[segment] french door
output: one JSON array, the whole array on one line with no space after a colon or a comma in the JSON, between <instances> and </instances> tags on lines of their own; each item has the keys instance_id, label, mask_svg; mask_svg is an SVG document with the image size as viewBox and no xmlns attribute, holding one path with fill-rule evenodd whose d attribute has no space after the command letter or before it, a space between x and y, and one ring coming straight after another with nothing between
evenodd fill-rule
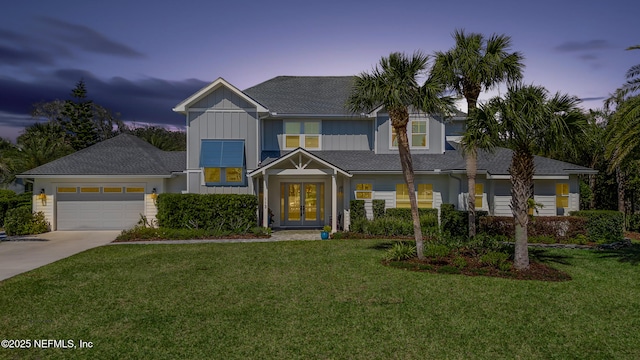
<instances>
[{"instance_id":1,"label":"french door","mask_svg":"<svg viewBox=\"0 0 640 360\"><path fill-rule=\"evenodd\" d=\"M297 182L295 183L284 183L281 187L281 203L284 207L282 225L287 226L291 226L314 227L323 225L324 203L323 199L324 193L324 183L309 183Z\"/></svg>"}]
</instances>

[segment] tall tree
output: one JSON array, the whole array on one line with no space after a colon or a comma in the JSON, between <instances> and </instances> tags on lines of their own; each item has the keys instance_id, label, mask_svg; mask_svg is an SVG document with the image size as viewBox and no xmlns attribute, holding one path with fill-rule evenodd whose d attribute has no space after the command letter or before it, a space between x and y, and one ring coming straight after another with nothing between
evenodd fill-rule
<instances>
[{"instance_id":1,"label":"tall tree","mask_svg":"<svg viewBox=\"0 0 640 360\"><path fill-rule=\"evenodd\" d=\"M579 102L578 98L558 93L551 97L544 87L518 84L510 86L504 99L498 97L491 100L483 110L489 119L493 118L501 143L514 151L509 170L512 186L511 208L514 217L515 237L514 265L519 271L529 268L527 224L529 219L528 215L529 199L533 197L534 154L544 149L553 148L556 144L574 141L582 136L585 120L585 116L578 107Z\"/></svg>"},{"instance_id":2,"label":"tall tree","mask_svg":"<svg viewBox=\"0 0 640 360\"><path fill-rule=\"evenodd\" d=\"M467 33L463 30L457 29L453 35L456 43L454 47L446 52L435 52L436 59L431 72L432 76L439 78L451 89L466 99L468 110L468 118L473 118L477 109L478 98L481 92L494 88L505 82L512 83L521 79L524 66L522 53L516 52L510 52L511 40L510 36L493 34L488 39L478 33ZM466 163L467 170L468 188L467 209L469 213L469 237L475 236L475 197L474 195L477 172L477 150L483 146L485 138L470 134L463 139L461 144Z\"/></svg>"},{"instance_id":3,"label":"tall tree","mask_svg":"<svg viewBox=\"0 0 640 360\"><path fill-rule=\"evenodd\" d=\"M144 140L158 148L165 151L186 151L186 133L181 131L171 131L161 127L153 126L147 126L145 127L132 128L127 130L132 134Z\"/></svg>"},{"instance_id":4,"label":"tall tree","mask_svg":"<svg viewBox=\"0 0 640 360\"><path fill-rule=\"evenodd\" d=\"M399 154L404 178L408 190L418 257L423 260L423 242L414 183L414 174L407 131L410 111L420 111L425 113L448 114L453 111L453 99L441 96L446 87L435 79L429 78L420 86L419 78L426 75L428 64L428 57L420 52L416 52L410 57L403 53L395 52L386 57L381 58L380 63L369 73L364 72L356 76L355 83L347 105L355 114L364 111L370 111L382 105L388 111L391 123L397 134Z\"/></svg>"},{"instance_id":5,"label":"tall tree","mask_svg":"<svg viewBox=\"0 0 640 360\"><path fill-rule=\"evenodd\" d=\"M60 118L60 123L70 136L71 144L75 150L81 150L98 142L98 135L96 127L93 122L92 101L87 99L87 93L84 81L81 79L71 93L73 100L66 100Z\"/></svg>"}]
</instances>

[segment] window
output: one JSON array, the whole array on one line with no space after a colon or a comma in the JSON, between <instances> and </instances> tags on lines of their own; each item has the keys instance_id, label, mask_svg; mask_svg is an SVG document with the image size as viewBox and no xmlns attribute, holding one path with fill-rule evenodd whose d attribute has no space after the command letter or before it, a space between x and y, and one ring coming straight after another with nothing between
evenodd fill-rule
<instances>
[{"instance_id":1,"label":"window","mask_svg":"<svg viewBox=\"0 0 640 360\"><path fill-rule=\"evenodd\" d=\"M408 191L408 188L406 184L396 184L396 208L411 208L410 203Z\"/></svg>"},{"instance_id":2,"label":"window","mask_svg":"<svg viewBox=\"0 0 640 360\"><path fill-rule=\"evenodd\" d=\"M103 193L122 193L122 187L103 187Z\"/></svg>"},{"instance_id":3,"label":"window","mask_svg":"<svg viewBox=\"0 0 640 360\"><path fill-rule=\"evenodd\" d=\"M77 192L77 188L75 187L58 187L57 190L58 193L75 193Z\"/></svg>"},{"instance_id":4,"label":"window","mask_svg":"<svg viewBox=\"0 0 640 360\"><path fill-rule=\"evenodd\" d=\"M418 184L418 194L417 199L419 208L433 208L433 184Z\"/></svg>"},{"instance_id":5,"label":"window","mask_svg":"<svg viewBox=\"0 0 640 360\"><path fill-rule=\"evenodd\" d=\"M410 119L407 128L407 134L410 144L410 148L427 148L428 143L427 130L428 124L427 120L421 119ZM392 126L390 121L389 121L391 132L390 130L391 138L391 148L398 148L398 138L396 133L396 129Z\"/></svg>"},{"instance_id":6,"label":"window","mask_svg":"<svg viewBox=\"0 0 640 360\"><path fill-rule=\"evenodd\" d=\"M483 202L484 186L485 185L476 183L475 186L475 208L480 209L483 207Z\"/></svg>"},{"instance_id":7,"label":"window","mask_svg":"<svg viewBox=\"0 0 640 360\"><path fill-rule=\"evenodd\" d=\"M200 165L203 175L203 181L206 186L221 186L219 185L241 186L245 185L245 152L244 140L222 140L204 139L201 143Z\"/></svg>"},{"instance_id":8,"label":"window","mask_svg":"<svg viewBox=\"0 0 640 360\"><path fill-rule=\"evenodd\" d=\"M356 184L356 189L355 196L356 194L356 199L363 200L368 200L372 199L372 184L370 183L359 183L361 184Z\"/></svg>"},{"instance_id":9,"label":"window","mask_svg":"<svg viewBox=\"0 0 640 360\"><path fill-rule=\"evenodd\" d=\"M568 183L557 183L556 186L556 207L559 208L568 208L569 206L569 187Z\"/></svg>"},{"instance_id":10,"label":"window","mask_svg":"<svg viewBox=\"0 0 640 360\"><path fill-rule=\"evenodd\" d=\"M126 189L126 193L143 193L145 192L145 188L143 187L127 187Z\"/></svg>"},{"instance_id":11,"label":"window","mask_svg":"<svg viewBox=\"0 0 640 360\"><path fill-rule=\"evenodd\" d=\"M320 136L320 121L311 121L285 121L284 123L285 149L294 149L300 147L307 149L321 149Z\"/></svg>"},{"instance_id":12,"label":"window","mask_svg":"<svg viewBox=\"0 0 640 360\"><path fill-rule=\"evenodd\" d=\"M98 193L100 192L100 188L98 187L81 187L80 190L81 193Z\"/></svg>"}]
</instances>

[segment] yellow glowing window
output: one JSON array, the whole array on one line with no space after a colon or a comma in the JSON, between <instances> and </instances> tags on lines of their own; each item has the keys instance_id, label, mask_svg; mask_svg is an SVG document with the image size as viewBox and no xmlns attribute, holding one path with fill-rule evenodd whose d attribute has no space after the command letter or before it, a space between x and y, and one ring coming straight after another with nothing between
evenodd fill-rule
<instances>
[{"instance_id":1,"label":"yellow glowing window","mask_svg":"<svg viewBox=\"0 0 640 360\"><path fill-rule=\"evenodd\" d=\"M417 198L418 202L418 208L433 208L433 184L418 184L418 194Z\"/></svg>"},{"instance_id":2,"label":"yellow glowing window","mask_svg":"<svg viewBox=\"0 0 640 360\"><path fill-rule=\"evenodd\" d=\"M103 192L106 193L122 193L122 187L103 187Z\"/></svg>"},{"instance_id":3,"label":"yellow glowing window","mask_svg":"<svg viewBox=\"0 0 640 360\"><path fill-rule=\"evenodd\" d=\"M569 184L567 183L557 183L556 186L556 207L559 208L568 208L569 206Z\"/></svg>"},{"instance_id":4,"label":"yellow glowing window","mask_svg":"<svg viewBox=\"0 0 640 360\"><path fill-rule=\"evenodd\" d=\"M286 147L289 148L295 148L299 147L300 144L300 140L298 135L287 135L286 138Z\"/></svg>"},{"instance_id":5,"label":"yellow glowing window","mask_svg":"<svg viewBox=\"0 0 640 360\"><path fill-rule=\"evenodd\" d=\"M127 187L126 189L126 193L143 193L145 192L145 188L143 187Z\"/></svg>"},{"instance_id":6,"label":"yellow glowing window","mask_svg":"<svg viewBox=\"0 0 640 360\"><path fill-rule=\"evenodd\" d=\"M482 208L483 206L483 202L484 186L483 184L475 184L475 208Z\"/></svg>"},{"instance_id":7,"label":"yellow glowing window","mask_svg":"<svg viewBox=\"0 0 640 360\"><path fill-rule=\"evenodd\" d=\"M409 197L408 188L406 184L396 184L396 208L410 208L410 202Z\"/></svg>"},{"instance_id":8,"label":"yellow glowing window","mask_svg":"<svg viewBox=\"0 0 640 360\"><path fill-rule=\"evenodd\" d=\"M77 188L75 187L58 187L57 190L58 193L75 193L77 192Z\"/></svg>"},{"instance_id":9,"label":"yellow glowing window","mask_svg":"<svg viewBox=\"0 0 640 360\"><path fill-rule=\"evenodd\" d=\"M419 121L414 119L411 123L411 147L426 147L427 143L427 131L426 126L427 128L427 122L421 120Z\"/></svg>"},{"instance_id":10,"label":"yellow glowing window","mask_svg":"<svg viewBox=\"0 0 640 360\"><path fill-rule=\"evenodd\" d=\"M226 182L242 182L242 168L226 168L225 171L226 178Z\"/></svg>"},{"instance_id":11,"label":"yellow glowing window","mask_svg":"<svg viewBox=\"0 0 640 360\"><path fill-rule=\"evenodd\" d=\"M211 183L220 182L220 178L221 174L220 168L204 168L204 175L205 183Z\"/></svg>"},{"instance_id":12,"label":"yellow glowing window","mask_svg":"<svg viewBox=\"0 0 640 360\"><path fill-rule=\"evenodd\" d=\"M360 184L356 184L356 199L360 199L364 200L368 199L372 199L372 184L370 183L358 183Z\"/></svg>"},{"instance_id":13,"label":"yellow glowing window","mask_svg":"<svg viewBox=\"0 0 640 360\"><path fill-rule=\"evenodd\" d=\"M315 135L311 136L312 135L309 135L305 136L305 148L319 148L319 136Z\"/></svg>"},{"instance_id":14,"label":"yellow glowing window","mask_svg":"<svg viewBox=\"0 0 640 360\"><path fill-rule=\"evenodd\" d=\"M80 190L81 193L98 193L100 192L100 188L98 187L81 187Z\"/></svg>"}]
</instances>

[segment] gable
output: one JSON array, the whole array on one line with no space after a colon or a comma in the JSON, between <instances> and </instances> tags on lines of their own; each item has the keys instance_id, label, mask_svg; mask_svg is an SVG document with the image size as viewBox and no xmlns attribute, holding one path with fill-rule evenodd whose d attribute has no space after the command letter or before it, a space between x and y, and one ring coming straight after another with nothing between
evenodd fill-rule
<instances>
[{"instance_id":1,"label":"gable","mask_svg":"<svg viewBox=\"0 0 640 360\"><path fill-rule=\"evenodd\" d=\"M203 88L202 88L174 107L172 111L186 114L190 108L197 108L197 106L205 106L204 109L218 106L222 106L222 109L228 109L251 108L255 109L259 112L268 112L266 108L256 101L222 78L219 78ZM222 92L215 93L222 88Z\"/></svg>"},{"instance_id":2,"label":"gable","mask_svg":"<svg viewBox=\"0 0 640 360\"><path fill-rule=\"evenodd\" d=\"M199 109L231 110L256 109L255 105L250 103L237 94L237 93L226 87L222 86L211 92L198 101L193 104L189 109Z\"/></svg>"}]
</instances>

